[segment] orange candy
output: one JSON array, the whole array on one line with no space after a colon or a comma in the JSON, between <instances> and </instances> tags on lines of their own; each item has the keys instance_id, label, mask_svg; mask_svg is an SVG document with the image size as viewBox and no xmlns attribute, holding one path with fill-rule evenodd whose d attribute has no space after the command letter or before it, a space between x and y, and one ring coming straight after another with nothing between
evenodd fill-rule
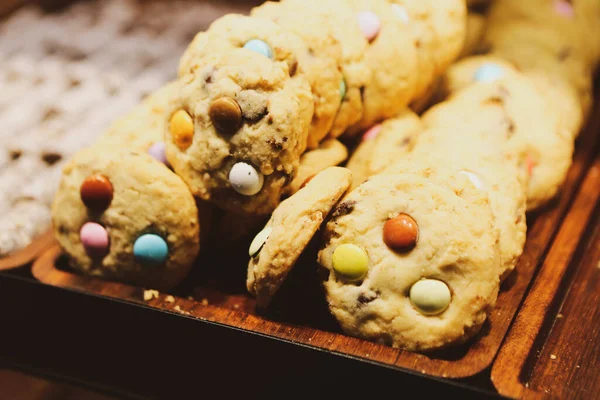
<instances>
[{"instance_id":1,"label":"orange candy","mask_svg":"<svg viewBox=\"0 0 600 400\"><path fill-rule=\"evenodd\" d=\"M413 218L406 214L399 214L399 215L389 220L384 224L383 233L383 240L385 244L393 250L404 251L412 249L416 244L418 240L419 230L417 223Z\"/></svg>"}]
</instances>

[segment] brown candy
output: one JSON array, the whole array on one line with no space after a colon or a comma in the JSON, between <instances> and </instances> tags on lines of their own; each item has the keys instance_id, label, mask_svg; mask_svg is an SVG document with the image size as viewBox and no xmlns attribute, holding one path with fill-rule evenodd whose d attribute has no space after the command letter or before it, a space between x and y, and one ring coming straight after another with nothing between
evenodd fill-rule
<instances>
[{"instance_id":1,"label":"brown candy","mask_svg":"<svg viewBox=\"0 0 600 400\"><path fill-rule=\"evenodd\" d=\"M227 97L222 97L212 102L209 109L209 115L216 129L221 133L230 135L235 133L240 127L242 123L242 111L238 103L233 98Z\"/></svg>"},{"instance_id":2,"label":"brown candy","mask_svg":"<svg viewBox=\"0 0 600 400\"><path fill-rule=\"evenodd\" d=\"M415 220L407 214L400 214L394 218L390 219L384 224L383 233L383 240L385 244L393 250L404 251L412 249L417 243L419 232L418 226Z\"/></svg>"},{"instance_id":3,"label":"brown candy","mask_svg":"<svg viewBox=\"0 0 600 400\"><path fill-rule=\"evenodd\" d=\"M85 179L80 188L80 196L82 201L88 208L96 210L104 210L109 206L113 198L113 188L108 178L102 175L91 175Z\"/></svg>"}]
</instances>

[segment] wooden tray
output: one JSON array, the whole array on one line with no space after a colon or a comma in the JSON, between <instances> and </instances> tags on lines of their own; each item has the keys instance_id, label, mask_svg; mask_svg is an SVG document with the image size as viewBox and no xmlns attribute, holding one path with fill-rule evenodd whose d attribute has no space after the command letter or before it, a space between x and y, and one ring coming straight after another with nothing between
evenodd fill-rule
<instances>
[{"instance_id":1,"label":"wooden tray","mask_svg":"<svg viewBox=\"0 0 600 400\"><path fill-rule=\"evenodd\" d=\"M51 230L41 235L34 241L26 247L3 258L0 258L0 271L18 268L31 262L45 250L54 243L53 234Z\"/></svg>"},{"instance_id":2,"label":"wooden tray","mask_svg":"<svg viewBox=\"0 0 600 400\"><path fill-rule=\"evenodd\" d=\"M58 247L54 245L33 264L32 273L40 281L50 285L76 289L146 305L163 310L182 314L203 321L210 321L316 348L349 356L395 368L415 371L422 374L446 378L466 378L477 374L491 366L515 317L516 323L508 338L493 370L494 380L500 391L510 395L521 394L512 376L521 369L532 348L531 342L540 328L543 318L550 310L549 306L575 251L585 236L585 229L598 201L598 168L591 168L585 183L581 184L596 155L600 137L600 102L595 108L595 117L580 136L573 164L559 198L537 215L529 217L528 239L517 269L504 283L495 309L480 334L464 346L425 355L398 350L343 335L328 313L313 265L314 252L309 249L300 261L273 304L273 311L267 316L257 315L254 300L244 290L245 263L241 260L229 259L214 259L197 268L195 274L171 294L145 295L151 297L144 301L144 289L77 275L69 271ZM533 280L532 295L528 297L521 312L516 314Z\"/></svg>"}]
</instances>

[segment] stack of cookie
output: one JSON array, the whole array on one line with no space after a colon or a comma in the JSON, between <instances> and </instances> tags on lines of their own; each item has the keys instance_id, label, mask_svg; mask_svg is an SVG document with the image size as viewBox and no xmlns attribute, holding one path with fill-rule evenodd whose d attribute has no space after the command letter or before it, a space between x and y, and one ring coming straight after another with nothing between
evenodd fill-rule
<instances>
[{"instance_id":1,"label":"stack of cookie","mask_svg":"<svg viewBox=\"0 0 600 400\"><path fill-rule=\"evenodd\" d=\"M449 98L419 117L416 113L437 91L436 83L463 50L466 25L465 0L286 0L266 3L252 11L251 16L227 15L194 38L181 60L177 80L154 94L124 119L116 122L94 146L79 153L67 166L52 208L56 236L76 269L89 274L167 290L183 280L197 256L203 237L218 235L224 242L258 232L250 243L247 288L257 298L258 307L267 307L296 261L326 220L319 261L327 275L324 285L330 310L348 334L410 350L430 350L465 341L479 330L495 304L501 280L514 269L525 240L525 210L539 207L555 195L569 165L575 135L588 100L585 96L550 101L544 92L575 94L586 86L576 72L589 70L573 61L574 72L554 86L549 85L563 70L532 65L522 73L505 61L506 73L483 63L471 70L473 59L467 58L444 76L440 92ZM507 36L512 35L509 0L495 5L490 13L491 30L483 40L501 53ZM576 39L586 30L574 22L556 26ZM346 168L337 167L350 153L344 143L353 145L358 141ZM588 58L576 57L591 70L596 54ZM538 42L518 37L519 42Z\"/></svg>"},{"instance_id":2,"label":"stack of cookie","mask_svg":"<svg viewBox=\"0 0 600 400\"><path fill-rule=\"evenodd\" d=\"M494 305L500 283L515 267L525 242L525 211L540 208L556 195L571 163L574 141L590 103L592 73L599 60L597 49L599 35L589 41L590 30L599 28L584 21L590 13L600 20L600 5L582 1L575 4L564 2L529 2L506 1L494 3L490 12L490 28L484 41L493 51L493 55L468 58L451 67L443 80L446 100L427 111L421 119L407 111L368 130L348 163L354 177L354 189L335 210L325 229L324 246L319 255L319 262L330 272L325 287L330 308L346 332L364 338L414 350L428 350L460 342L475 334ZM459 218L464 207L470 210ZM532 33L540 26L539 34Z\"/></svg>"},{"instance_id":3,"label":"stack of cookie","mask_svg":"<svg viewBox=\"0 0 600 400\"><path fill-rule=\"evenodd\" d=\"M181 59L177 80L157 91L128 115L113 124L92 147L77 154L66 167L53 206L53 225L60 244L71 257L73 267L84 273L167 289L181 281L196 257L201 239L212 233L209 225L212 215L221 219L212 235L238 231L255 233L284 198L294 195L310 177L345 160L349 152L337 137L349 138L376 121L392 116L409 105L429 95L433 83L459 54L464 36L466 7L462 0L427 1L348 0L306 1L288 0L276 3L268 2L253 10L251 16L227 15L214 22L206 32L198 33ZM323 219L348 186L330 196L328 190L320 194L327 205L322 214ZM308 186L313 187L326 178L319 178ZM335 171L324 176L337 176Z\"/></svg>"}]
</instances>

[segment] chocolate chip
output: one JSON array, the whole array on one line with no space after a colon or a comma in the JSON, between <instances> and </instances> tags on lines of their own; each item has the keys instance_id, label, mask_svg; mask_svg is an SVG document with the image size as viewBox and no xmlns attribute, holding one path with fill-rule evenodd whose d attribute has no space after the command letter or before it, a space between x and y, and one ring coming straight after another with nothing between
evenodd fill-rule
<instances>
[{"instance_id":1,"label":"chocolate chip","mask_svg":"<svg viewBox=\"0 0 600 400\"><path fill-rule=\"evenodd\" d=\"M273 138L269 138L268 140L267 138L267 142L271 147L274 151L281 151L283 148L283 143L280 142Z\"/></svg>"},{"instance_id":2,"label":"chocolate chip","mask_svg":"<svg viewBox=\"0 0 600 400\"><path fill-rule=\"evenodd\" d=\"M338 218L342 216L346 215L350 213L354 210L356 203L355 201L346 201L337 205L332 214L332 219Z\"/></svg>"},{"instance_id":3,"label":"chocolate chip","mask_svg":"<svg viewBox=\"0 0 600 400\"><path fill-rule=\"evenodd\" d=\"M373 301L379 297L377 293L373 291L368 291L370 292L365 292L361 293L358 297L358 302L362 304L365 304Z\"/></svg>"},{"instance_id":4,"label":"chocolate chip","mask_svg":"<svg viewBox=\"0 0 600 400\"><path fill-rule=\"evenodd\" d=\"M296 59L294 59L290 61L289 66L289 73L290 77L291 77L295 76L296 72L297 72L298 62Z\"/></svg>"}]
</instances>

